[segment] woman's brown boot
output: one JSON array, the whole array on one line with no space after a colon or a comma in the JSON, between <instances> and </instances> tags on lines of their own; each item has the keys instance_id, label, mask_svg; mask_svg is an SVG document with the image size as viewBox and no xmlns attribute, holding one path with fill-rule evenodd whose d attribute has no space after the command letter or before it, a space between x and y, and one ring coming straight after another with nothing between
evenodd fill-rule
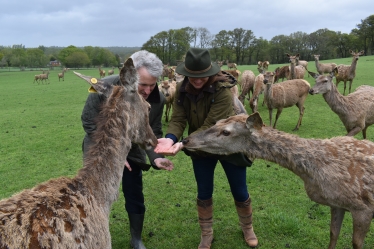
<instances>
[{"instance_id":1,"label":"woman's brown boot","mask_svg":"<svg viewBox=\"0 0 374 249\"><path fill-rule=\"evenodd\" d=\"M247 244L251 247L256 247L258 244L258 240L253 230L252 221L252 212L251 201L250 197L244 202L239 202L235 201L235 204L239 219L240 225L242 229L245 240Z\"/></svg>"},{"instance_id":2,"label":"woman's brown boot","mask_svg":"<svg viewBox=\"0 0 374 249\"><path fill-rule=\"evenodd\" d=\"M213 241L213 227L212 229L213 223L213 213L212 198L211 198L207 200L201 200L197 199L198 219L201 230L201 241L199 245L198 249L210 249L212 241Z\"/></svg>"}]
</instances>

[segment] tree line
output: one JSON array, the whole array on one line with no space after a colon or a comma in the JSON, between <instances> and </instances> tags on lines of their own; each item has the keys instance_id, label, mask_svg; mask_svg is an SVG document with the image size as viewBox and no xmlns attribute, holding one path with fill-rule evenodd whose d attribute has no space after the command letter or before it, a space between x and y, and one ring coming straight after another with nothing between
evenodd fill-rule
<instances>
[{"instance_id":1,"label":"tree line","mask_svg":"<svg viewBox=\"0 0 374 249\"><path fill-rule=\"evenodd\" d=\"M106 67L116 67L120 66L122 61L130 56L131 54L140 49L140 47L124 47L126 48L112 47L107 48L87 46L80 48L71 45L67 47L50 47L40 46L37 48L26 48L21 44L8 47L0 46L0 67L41 68L52 67L50 62L59 61L62 67L75 68L85 68L101 66Z\"/></svg>"},{"instance_id":2,"label":"tree line","mask_svg":"<svg viewBox=\"0 0 374 249\"><path fill-rule=\"evenodd\" d=\"M197 47L209 49L213 60L234 62L239 65L246 65L257 64L257 61L262 61L267 60L274 64L288 63L288 58L284 55L287 53L294 54L299 53L301 59L309 61L314 60L313 54L319 54L323 60L335 58L342 58L350 56L349 49L359 51L364 50L366 55L374 55L374 14L362 20L349 34L327 29L319 29L314 32L309 34L299 31L288 35L279 35L275 36L269 41L261 37L257 38L252 31L239 28L229 31L223 30L213 36L206 28L193 28L187 27L180 29L171 29L167 31L162 31L153 36L146 42L142 46L142 48L155 53L160 57L165 64L175 65L182 60L185 53L190 47Z\"/></svg>"},{"instance_id":3,"label":"tree line","mask_svg":"<svg viewBox=\"0 0 374 249\"><path fill-rule=\"evenodd\" d=\"M164 64L175 65L182 61L187 50L191 47L209 48L213 60L234 62L239 65L246 65L257 64L257 61L269 61L273 64L289 63L285 53L294 54L299 53L301 59L309 61L314 60L313 54L319 54L323 60L350 57L349 50L364 51L366 55L374 55L374 14L362 20L349 34L327 29L319 29L309 34L299 31L288 35L276 35L270 41L261 37L257 38L252 31L239 28L229 31L223 30L213 36L208 29L202 27L198 28L187 27L179 29L171 29L167 31L162 31L154 35L140 47L114 51L109 48L87 46L80 49L72 45L65 48L40 46L36 48L25 48L23 44L10 47L0 46L0 67L28 67L32 68L45 67L51 61L58 60L66 67L76 68L98 66L109 67L118 66L134 52L140 49L144 49L154 53L162 60Z\"/></svg>"}]
</instances>

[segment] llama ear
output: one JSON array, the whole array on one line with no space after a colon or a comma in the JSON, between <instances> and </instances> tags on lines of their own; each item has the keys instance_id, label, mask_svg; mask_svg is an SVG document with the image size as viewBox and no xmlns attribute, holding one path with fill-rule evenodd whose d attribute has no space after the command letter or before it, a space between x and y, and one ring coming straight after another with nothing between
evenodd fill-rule
<instances>
[{"instance_id":1,"label":"llama ear","mask_svg":"<svg viewBox=\"0 0 374 249\"><path fill-rule=\"evenodd\" d=\"M249 129L251 133L254 129L259 130L264 126L262 119L259 113L257 112L254 113L248 116L248 118L246 120L246 125L248 129Z\"/></svg>"},{"instance_id":2,"label":"llama ear","mask_svg":"<svg viewBox=\"0 0 374 249\"><path fill-rule=\"evenodd\" d=\"M132 58L130 56L125 62L120 72L120 81L122 85L130 91L133 92L137 91L138 85L138 81L139 77L136 69L135 68Z\"/></svg>"},{"instance_id":3,"label":"llama ear","mask_svg":"<svg viewBox=\"0 0 374 249\"><path fill-rule=\"evenodd\" d=\"M84 75L74 71L74 74L83 79L90 84L91 87L87 90L91 93L98 93L106 95L107 92L112 89L112 85L111 84L107 84L103 81L99 79L97 79L93 77Z\"/></svg>"}]
</instances>

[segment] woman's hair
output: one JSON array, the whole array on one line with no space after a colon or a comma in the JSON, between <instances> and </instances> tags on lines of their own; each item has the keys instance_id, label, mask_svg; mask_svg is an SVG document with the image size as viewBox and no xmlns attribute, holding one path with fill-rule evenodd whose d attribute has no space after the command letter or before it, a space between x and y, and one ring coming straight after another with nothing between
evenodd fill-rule
<instances>
[{"instance_id":1,"label":"woman's hair","mask_svg":"<svg viewBox=\"0 0 374 249\"><path fill-rule=\"evenodd\" d=\"M157 78L161 77L163 70L163 64L161 60L153 53L149 52L145 50L141 50L131 55L132 60L133 59L135 67L138 71L138 69L143 67L147 70L149 74L156 78Z\"/></svg>"}]
</instances>

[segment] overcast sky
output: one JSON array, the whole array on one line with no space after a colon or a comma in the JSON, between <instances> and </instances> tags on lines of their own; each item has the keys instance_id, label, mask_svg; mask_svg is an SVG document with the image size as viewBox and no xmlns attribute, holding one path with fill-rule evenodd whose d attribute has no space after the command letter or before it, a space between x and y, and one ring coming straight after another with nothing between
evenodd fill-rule
<instances>
[{"instance_id":1,"label":"overcast sky","mask_svg":"<svg viewBox=\"0 0 374 249\"><path fill-rule=\"evenodd\" d=\"M162 31L187 27L196 28L206 28L213 36L222 30L230 31L239 28L252 31L257 38L261 37L268 40L277 35L289 35L294 32L301 31L309 34L319 29L327 29L344 33L350 33L362 20L374 14L373 0L259 0L243 0L239 1L221 0L130 0L105 1L89 0L65 0L61 1L47 0L0 0L0 46L11 46L15 44L22 44L29 48L41 45L66 47L72 45L79 47L88 46L108 47L109 46L140 47L153 36Z\"/></svg>"}]
</instances>

